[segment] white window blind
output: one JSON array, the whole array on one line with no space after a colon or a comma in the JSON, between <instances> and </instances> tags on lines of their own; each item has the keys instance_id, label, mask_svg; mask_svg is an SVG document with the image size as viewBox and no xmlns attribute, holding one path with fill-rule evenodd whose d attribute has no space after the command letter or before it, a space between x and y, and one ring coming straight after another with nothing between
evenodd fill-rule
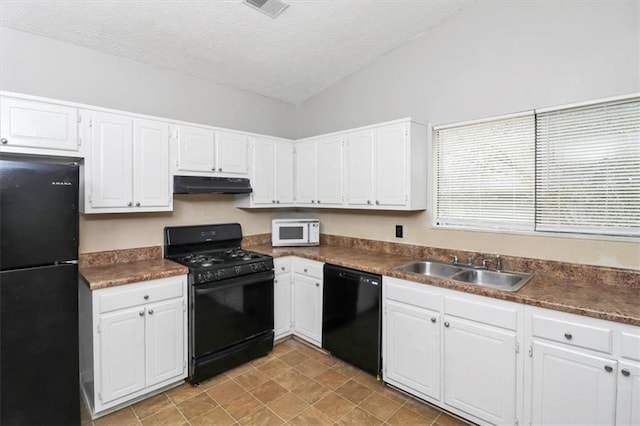
<instances>
[{"instance_id":1,"label":"white window blind","mask_svg":"<svg viewBox=\"0 0 640 426\"><path fill-rule=\"evenodd\" d=\"M533 230L534 219L535 155L535 122L533 112L473 123L438 127L434 129L436 166L435 203L435 224L440 226L467 227L486 229L508 229Z\"/></svg>"},{"instance_id":2,"label":"white window blind","mask_svg":"<svg viewBox=\"0 0 640 426\"><path fill-rule=\"evenodd\" d=\"M543 231L632 236L640 236L640 98L627 99L579 107L538 113L536 119L536 230Z\"/></svg>"}]
</instances>

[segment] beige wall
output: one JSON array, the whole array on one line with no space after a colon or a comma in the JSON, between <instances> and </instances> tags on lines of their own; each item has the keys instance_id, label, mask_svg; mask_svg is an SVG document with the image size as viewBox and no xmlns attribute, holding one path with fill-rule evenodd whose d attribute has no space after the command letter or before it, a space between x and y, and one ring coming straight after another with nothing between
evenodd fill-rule
<instances>
[{"instance_id":1,"label":"beige wall","mask_svg":"<svg viewBox=\"0 0 640 426\"><path fill-rule=\"evenodd\" d=\"M468 120L640 91L640 3L636 1L599 1L515 2L479 2L430 31L397 49L298 106L298 137L305 137L409 116L417 121L434 125ZM374 213L334 211L318 212L324 232L355 237L395 241L394 224L405 225L405 238L397 241L438 247L514 255L580 263L640 269L640 244L636 242L621 242L568 238L440 230L429 228L428 213Z\"/></svg>"}]
</instances>

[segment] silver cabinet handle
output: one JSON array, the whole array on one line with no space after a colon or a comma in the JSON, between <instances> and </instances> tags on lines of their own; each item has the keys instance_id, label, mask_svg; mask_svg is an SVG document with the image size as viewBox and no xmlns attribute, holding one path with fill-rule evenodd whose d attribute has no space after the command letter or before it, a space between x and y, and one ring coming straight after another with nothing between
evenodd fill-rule
<instances>
[{"instance_id":1,"label":"silver cabinet handle","mask_svg":"<svg viewBox=\"0 0 640 426\"><path fill-rule=\"evenodd\" d=\"M605 371L610 372L614 371L613 370L613 368L611 366L607 365L604 367Z\"/></svg>"},{"instance_id":2,"label":"silver cabinet handle","mask_svg":"<svg viewBox=\"0 0 640 426\"><path fill-rule=\"evenodd\" d=\"M281 266L281 270L284 271L285 269L284 265L282 268Z\"/></svg>"},{"instance_id":3,"label":"silver cabinet handle","mask_svg":"<svg viewBox=\"0 0 640 426\"><path fill-rule=\"evenodd\" d=\"M217 171L222 172L222 168L221 167L217 169L219 170Z\"/></svg>"},{"instance_id":4,"label":"silver cabinet handle","mask_svg":"<svg viewBox=\"0 0 640 426\"><path fill-rule=\"evenodd\" d=\"M311 200L312 205L314 202L315 204L315 200Z\"/></svg>"},{"instance_id":5,"label":"silver cabinet handle","mask_svg":"<svg viewBox=\"0 0 640 426\"><path fill-rule=\"evenodd\" d=\"M319 287L319 283L315 283L316 287Z\"/></svg>"},{"instance_id":6,"label":"silver cabinet handle","mask_svg":"<svg viewBox=\"0 0 640 426\"><path fill-rule=\"evenodd\" d=\"M278 283L278 280L276 279L274 279L274 283Z\"/></svg>"},{"instance_id":7,"label":"silver cabinet handle","mask_svg":"<svg viewBox=\"0 0 640 426\"><path fill-rule=\"evenodd\" d=\"M149 299L149 295L144 295L143 299L144 297L144 300L148 300Z\"/></svg>"},{"instance_id":8,"label":"silver cabinet handle","mask_svg":"<svg viewBox=\"0 0 640 426\"><path fill-rule=\"evenodd\" d=\"M309 271L305 268L304 271L306 273Z\"/></svg>"},{"instance_id":9,"label":"silver cabinet handle","mask_svg":"<svg viewBox=\"0 0 640 426\"><path fill-rule=\"evenodd\" d=\"M8 139L4 138L2 138L1 140L0 138L0 143L2 144L6 144L8 143Z\"/></svg>"},{"instance_id":10,"label":"silver cabinet handle","mask_svg":"<svg viewBox=\"0 0 640 426\"><path fill-rule=\"evenodd\" d=\"M141 205L141 203L140 202L136 202L136 207L140 207Z\"/></svg>"},{"instance_id":11,"label":"silver cabinet handle","mask_svg":"<svg viewBox=\"0 0 640 426\"><path fill-rule=\"evenodd\" d=\"M149 309L148 312L151 316L154 312L153 309Z\"/></svg>"},{"instance_id":12,"label":"silver cabinet handle","mask_svg":"<svg viewBox=\"0 0 640 426\"><path fill-rule=\"evenodd\" d=\"M432 317L431 320L432 323L435 323L436 322L436 318L434 317Z\"/></svg>"},{"instance_id":13,"label":"silver cabinet handle","mask_svg":"<svg viewBox=\"0 0 640 426\"><path fill-rule=\"evenodd\" d=\"M317 203L320 204L321 202L321 200L317 200Z\"/></svg>"},{"instance_id":14,"label":"silver cabinet handle","mask_svg":"<svg viewBox=\"0 0 640 426\"><path fill-rule=\"evenodd\" d=\"M621 372L622 375L626 377L628 377L630 375L630 371L626 369L622 369Z\"/></svg>"},{"instance_id":15,"label":"silver cabinet handle","mask_svg":"<svg viewBox=\"0 0 640 426\"><path fill-rule=\"evenodd\" d=\"M371 200L367 200L367 204L370 205L371 204Z\"/></svg>"},{"instance_id":16,"label":"silver cabinet handle","mask_svg":"<svg viewBox=\"0 0 640 426\"><path fill-rule=\"evenodd\" d=\"M132 202L128 202L127 206L130 207L134 204Z\"/></svg>"},{"instance_id":17,"label":"silver cabinet handle","mask_svg":"<svg viewBox=\"0 0 640 426\"><path fill-rule=\"evenodd\" d=\"M448 328L450 325L450 323L449 322L445 322L444 325L444 326Z\"/></svg>"},{"instance_id":18,"label":"silver cabinet handle","mask_svg":"<svg viewBox=\"0 0 640 426\"><path fill-rule=\"evenodd\" d=\"M272 203L275 204L275 200L272 200Z\"/></svg>"},{"instance_id":19,"label":"silver cabinet handle","mask_svg":"<svg viewBox=\"0 0 640 426\"><path fill-rule=\"evenodd\" d=\"M376 200L375 203L376 205L380 205L380 204L379 200Z\"/></svg>"},{"instance_id":20,"label":"silver cabinet handle","mask_svg":"<svg viewBox=\"0 0 640 426\"><path fill-rule=\"evenodd\" d=\"M570 332L566 332L565 334L564 332L564 336L567 340L571 340L572 338L572 334Z\"/></svg>"},{"instance_id":21,"label":"silver cabinet handle","mask_svg":"<svg viewBox=\"0 0 640 426\"><path fill-rule=\"evenodd\" d=\"M139 314L139 316L144 316L144 311L140 311Z\"/></svg>"},{"instance_id":22,"label":"silver cabinet handle","mask_svg":"<svg viewBox=\"0 0 640 426\"><path fill-rule=\"evenodd\" d=\"M276 200L276 204L279 204L281 202L278 200Z\"/></svg>"},{"instance_id":23,"label":"silver cabinet handle","mask_svg":"<svg viewBox=\"0 0 640 426\"><path fill-rule=\"evenodd\" d=\"M216 168L214 167L213 166L211 170L214 172L216 171Z\"/></svg>"}]
</instances>

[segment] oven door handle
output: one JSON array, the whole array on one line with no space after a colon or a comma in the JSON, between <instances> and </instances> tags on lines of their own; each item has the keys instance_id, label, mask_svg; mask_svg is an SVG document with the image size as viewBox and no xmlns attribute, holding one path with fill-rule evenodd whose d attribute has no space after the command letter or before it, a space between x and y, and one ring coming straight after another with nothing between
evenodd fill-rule
<instances>
[{"instance_id":1,"label":"oven door handle","mask_svg":"<svg viewBox=\"0 0 640 426\"><path fill-rule=\"evenodd\" d=\"M195 286L195 294L200 295L209 293L240 285L249 285L274 279L274 274L273 270L263 272L234 278L225 280L223 285L219 284L223 281L217 281L209 283L201 284Z\"/></svg>"}]
</instances>

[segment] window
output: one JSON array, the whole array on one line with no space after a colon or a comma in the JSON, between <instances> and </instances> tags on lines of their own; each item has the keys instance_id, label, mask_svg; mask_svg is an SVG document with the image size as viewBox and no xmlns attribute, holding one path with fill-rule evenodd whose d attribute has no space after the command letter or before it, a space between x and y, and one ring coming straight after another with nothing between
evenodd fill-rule
<instances>
[{"instance_id":1,"label":"window","mask_svg":"<svg viewBox=\"0 0 640 426\"><path fill-rule=\"evenodd\" d=\"M436 226L481 229L503 229L622 236L640 236L640 97L626 97L578 106L541 110L530 113L454 125L441 126L434 129L436 174L434 219Z\"/></svg>"}]
</instances>

